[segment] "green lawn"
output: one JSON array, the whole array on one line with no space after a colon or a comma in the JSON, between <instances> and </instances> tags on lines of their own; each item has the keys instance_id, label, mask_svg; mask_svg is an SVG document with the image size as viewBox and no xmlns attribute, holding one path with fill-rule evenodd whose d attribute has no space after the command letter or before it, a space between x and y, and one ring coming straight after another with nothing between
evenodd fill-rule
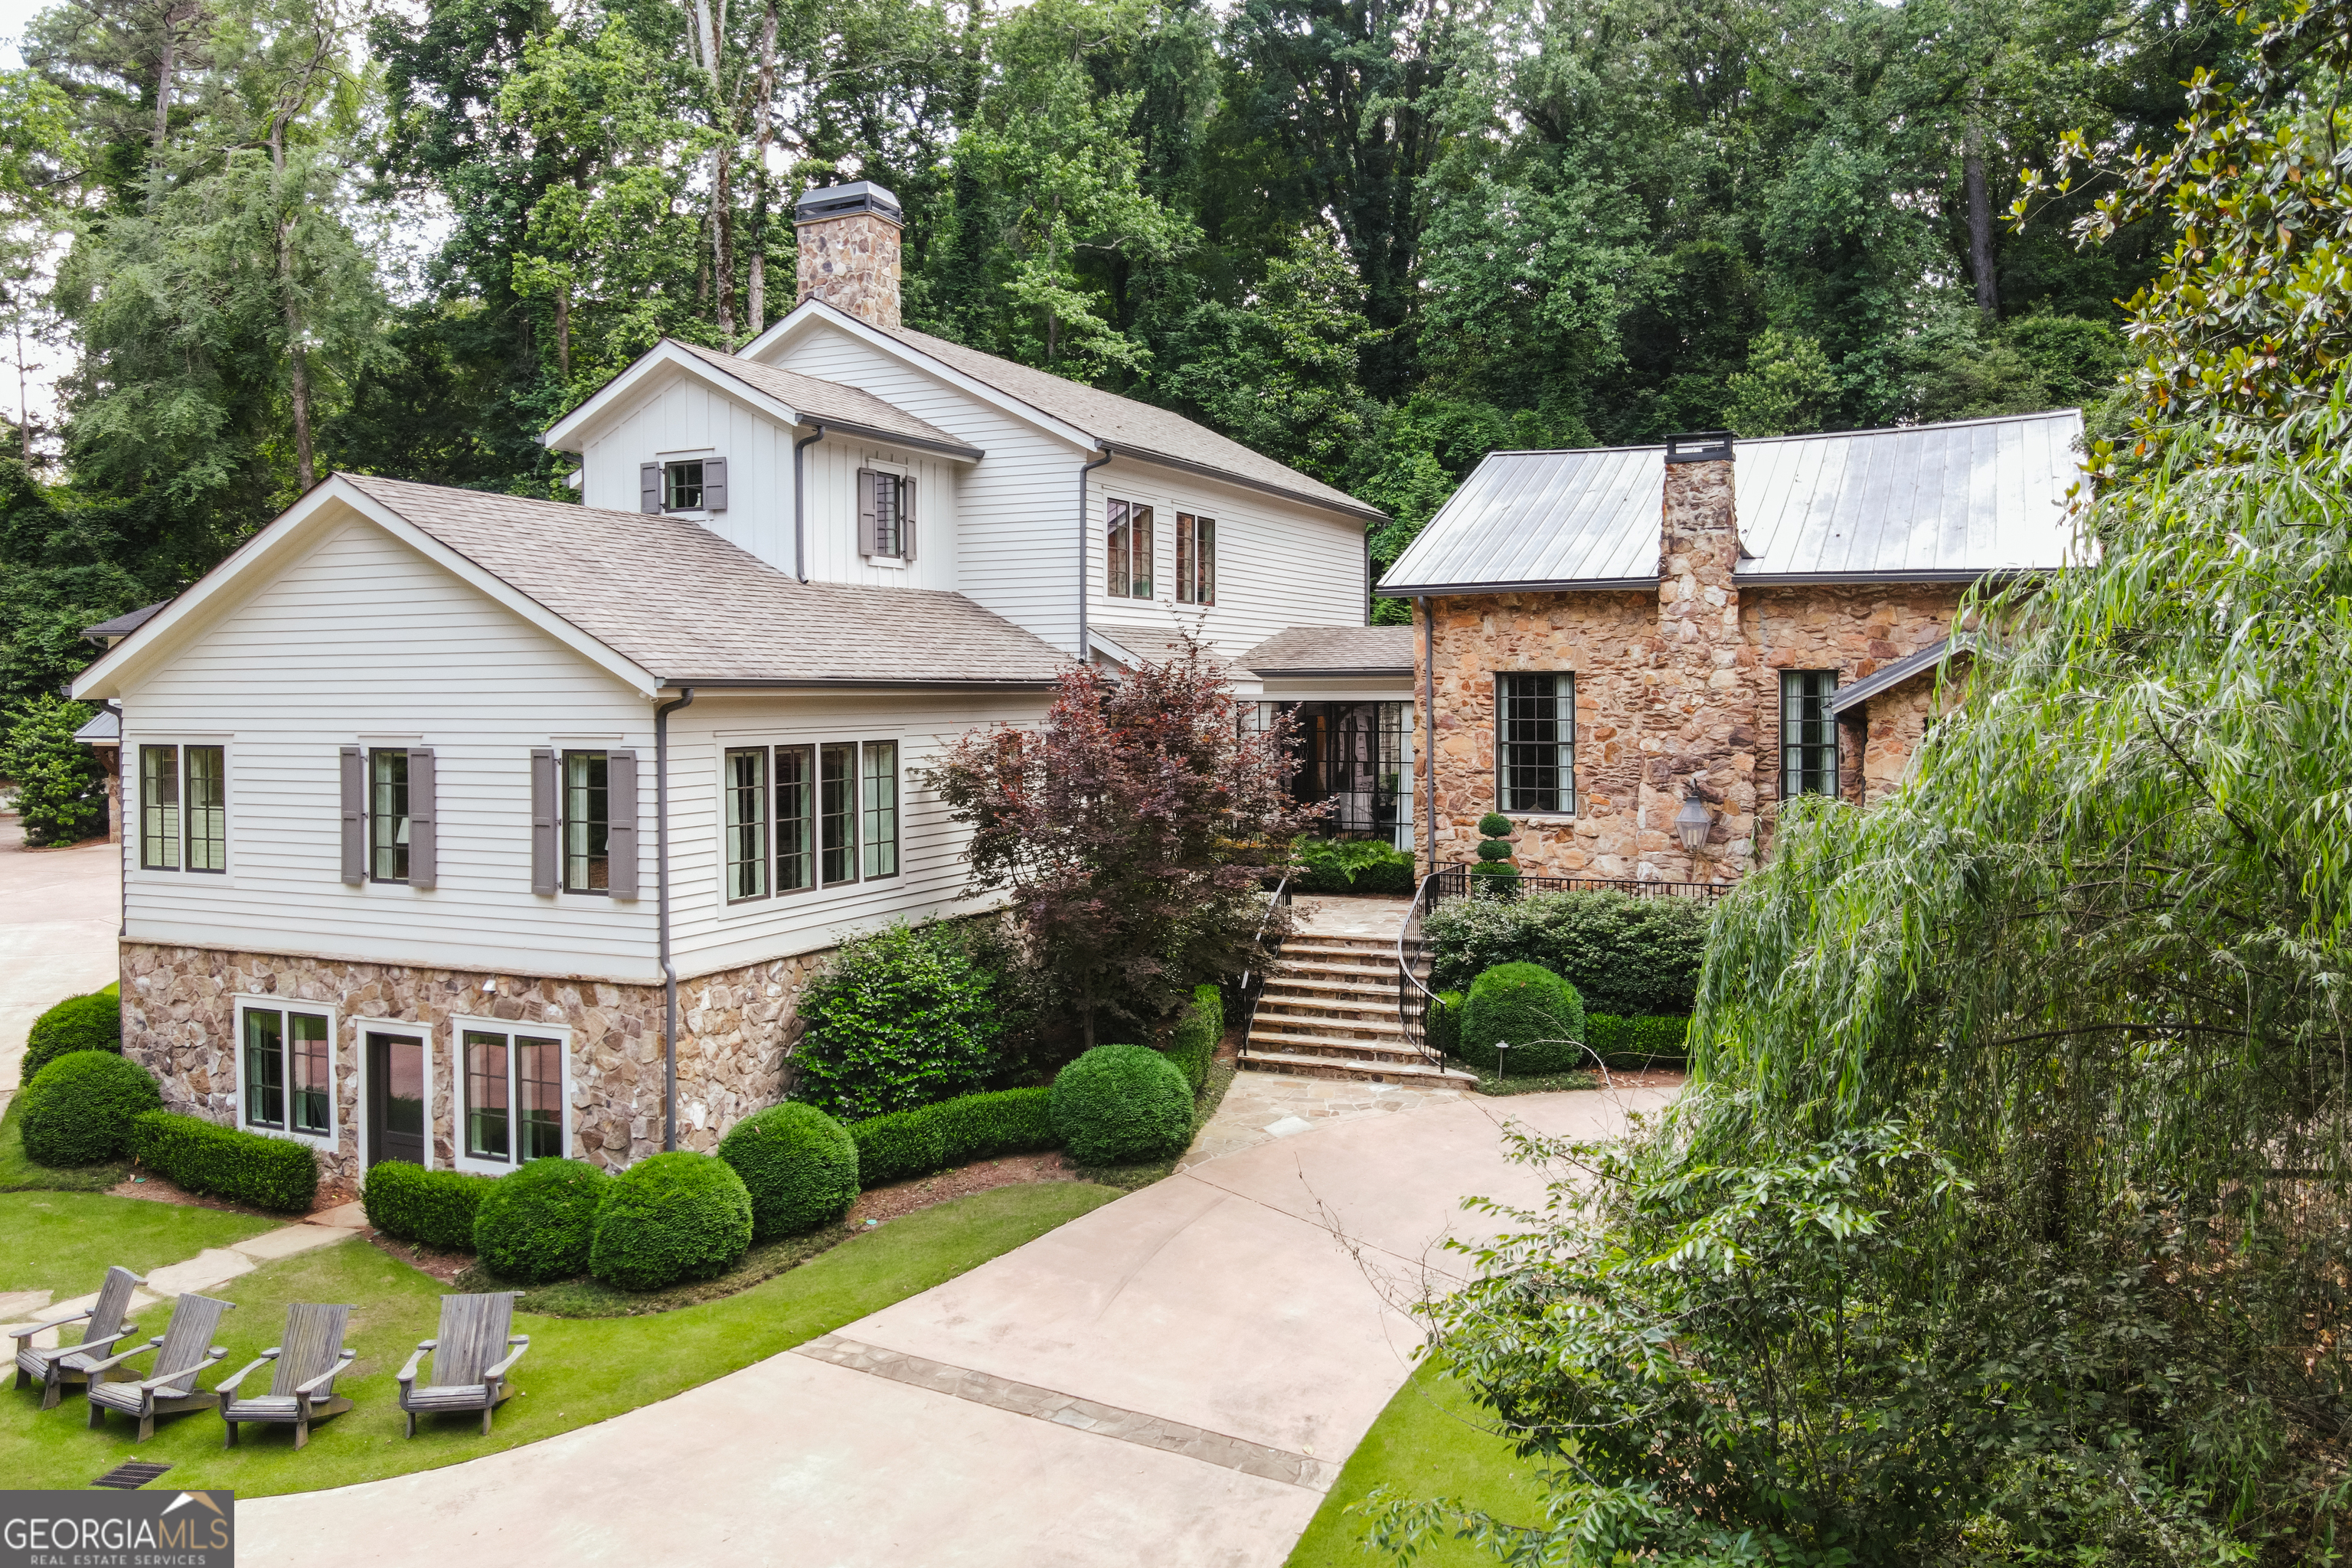
<instances>
[{"instance_id":1,"label":"green lawn","mask_svg":"<svg viewBox=\"0 0 2352 1568\"><path fill-rule=\"evenodd\" d=\"M84 1192L30 1191L0 1193L0 1289L52 1289L60 1301L98 1289L110 1265L120 1264L143 1275L155 1268L188 1259L208 1247L225 1247L287 1223L281 1219Z\"/></svg>"},{"instance_id":2,"label":"green lawn","mask_svg":"<svg viewBox=\"0 0 2352 1568\"><path fill-rule=\"evenodd\" d=\"M452 1464L612 1417L795 1346L968 1270L1119 1195L1097 1184L1060 1183L1008 1186L950 1201L889 1222L739 1295L655 1316L572 1320L518 1312L517 1331L533 1336L514 1379L524 1392L500 1408L491 1437L480 1436L478 1421L455 1415L424 1420L416 1439L404 1441L393 1376L418 1341L436 1333L440 1284L359 1239L263 1267L227 1284L218 1294L238 1304L224 1320L221 1341L230 1352L209 1388L278 1341L288 1302L304 1300L356 1305L347 1342L362 1353L339 1387L358 1407L314 1428L310 1447L297 1455L289 1428L247 1428L239 1450L226 1450L217 1414L201 1411L163 1420L152 1441L134 1447L135 1426L111 1416L102 1433L86 1429L87 1402L75 1398L43 1415L36 1390L7 1393L0 1408L0 1452L9 1453L9 1486L80 1489L131 1457L174 1466L161 1484L174 1488L228 1488L246 1497L332 1487ZM142 1314L143 1333L163 1332L167 1311Z\"/></svg>"},{"instance_id":3,"label":"green lawn","mask_svg":"<svg viewBox=\"0 0 2352 1568\"><path fill-rule=\"evenodd\" d=\"M1516 1522L1540 1524L1544 1519L1540 1489L1532 1480L1532 1467L1514 1455L1508 1443L1490 1432L1495 1417L1475 1405L1466 1387L1436 1367L1423 1363L1384 1409L1349 1461L1288 1560L1288 1568L1361 1568L1388 1560L1365 1548L1366 1516L1345 1511L1383 1484L1409 1500L1448 1497ZM1460 1568L1496 1561L1489 1553L1449 1539L1419 1555L1414 1563L1439 1568Z\"/></svg>"}]
</instances>

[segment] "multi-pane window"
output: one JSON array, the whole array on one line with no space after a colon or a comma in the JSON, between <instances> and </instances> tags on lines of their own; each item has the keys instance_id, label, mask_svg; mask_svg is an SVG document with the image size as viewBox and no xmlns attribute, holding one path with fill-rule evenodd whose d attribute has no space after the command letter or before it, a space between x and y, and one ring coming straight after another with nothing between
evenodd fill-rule
<instances>
[{"instance_id":1,"label":"multi-pane window","mask_svg":"<svg viewBox=\"0 0 2352 1568\"><path fill-rule=\"evenodd\" d=\"M1576 809L1574 767L1575 725L1573 676L1566 673L1504 673L1496 676L1496 754L1498 809L1506 813L1571 815Z\"/></svg>"},{"instance_id":2,"label":"multi-pane window","mask_svg":"<svg viewBox=\"0 0 2352 1568\"><path fill-rule=\"evenodd\" d=\"M332 1129L331 1020L325 1016L288 1009L247 1006L242 1008L242 1120L248 1126L314 1136L331 1136Z\"/></svg>"},{"instance_id":3,"label":"multi-pane window","mask_svg":"<svg viewBox=\"0 0 2352 1568\"><path fill-rule=\"evenodd\" d=\"M140 864L144 868L219 873L226 871L226 755L223 746L144 745L140 748Z\"/></svg>"},{"instance_id":4,"label":"multi-pane window","mask_svg":"<svg viewBox=\"0 0 2352 1568\"><path fill-rule=\"evenodd\" d=\"M1179 603L1212 605L1215 604L1215 520L1179 512L1176 516L1176 596Z\"/></svg>"},{"instance_id":5,"label":"multi-pane window","mask_svg":"<svg viewBox=\"0 0 2352 1568\"><path fill-rule=\"evenodd\" d=\"M561 826L564 890L573 892L605 892L610 890L609 834L610 828L608 754L603 752L564 752L563 756L563 803Z\"/></svg>"},{"instance_id":6,"label":"multi-pane window","mask_svg":"<svg viewBox=\"0 0 2352 1568\"><path fill-rule=\"evenodd\" d=\"M898 869L898 778L895 742L868 742L863 746L863 833L865 850L864 877L876 879L896 876Z\"/></svg>"},{"instance_id":7,"label":"multi-pane window","mask_svg":"<svg viewBox=\"0 0 2352 1568\"><path fill-rule=\"evenodd\" d=\"M704 503L704 464L698 460L671 462L664 466L664 509L671 511L701 510Z\"/></svg>"},{"instance_id":8,"label":"multi-pane window","mask_svg":"<svg viewBox=\"0 0 2352 1568\"><path fill-rule=\"evenodd\" d=\"M801 891L814 887L815 791L813 748L803 746L778 746L774 751L775 885L779 892Z\"/></svg>"},{"instance_id":9,"label":"multi-pane window","mask_svg":"<svg viewBox=\"0 0 2352 1568\"><path fill-rule=\"evenodd\" d=\"M1838 795L1837 723L1828 706L1838 683L1835 670L1783 671L1780 679L1781 716L1782 795L1789 798L1802 794Z\"/></svg>"},{"instance_id":10,"label":"multi-pane window","mask_svg":"<svg viewBox=\"0 0 2352 1568\"><path fill-rule=\"evenodd\" d=\"M1113 499L1108 502L1108 593L1110 596L1149 599L1153 596L1154 537L1152 508Z\"/></svg>"},{"instance_id":11,"label":"multi-pane window","mask_svg":"<svg viewBox=\"0 0 2352 1568\"><path fill-rule=\"evenodd\" d=\"M762 898L768 891L767 808L767 748L733 748L725 754L725 781L727 897L731 900Z\"/></svg>"},{"instance_id":12,"label":"multi-pane window","mask_svg":"<svg viewBox=\"0 0 2352 1568\"><path fill-rule=\"evenodd\" d=\"M827 885L856 879L856 745L853 742L823 745L820 753L819 801L820 853L822 881Z\"/></svg>"},{"instance_id":13,"label":"multi-pane window","mask_svg":"<svg viewBox=\"0 0 2352 1568\"><path fill-rule=\"evenodd\" d=\"M463 1031L465 1155L469 1160L514 1164L542 1157L560 1157L563 1152L562 1107L562 1040L467 1027Z\"/></svg>"},{"instance_id":14,"label":"multi-pane window","mask_svg":"<svg viewBox=\"0 0 2352 1568\"><path fill-rule=\"evenodd\" d=\"M409 752L404 749L373 750L370 754L370 878L378 882L405 881L410 874Z\"/></svg>"},{"instance_id":15,"label":"multi-pane window","mask_svg":"<svg viewBox=\"0 0 2352 1568\"><path fill-rule=\"evenodd\" d=\"M868 556L912 561L914 554L913 480L898 475L877 469L861 469L858 473L860 524L864 536L862 549Z\"/></svg>"}]
</instances>

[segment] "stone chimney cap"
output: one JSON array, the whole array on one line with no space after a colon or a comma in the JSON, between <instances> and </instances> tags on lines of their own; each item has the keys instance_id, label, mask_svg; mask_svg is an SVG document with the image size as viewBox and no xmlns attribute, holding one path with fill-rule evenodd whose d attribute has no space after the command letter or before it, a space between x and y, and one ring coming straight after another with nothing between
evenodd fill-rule
<instances>
[{"instance_id":1,"label":"stone chimney cap","mask_svg":"<svg viewBox=\"0 0 2352 1568\"><path fill-rule=\"evenodd\" d=\"M795 203L794 223L803 224L870 212L893 223L903 224L902 209L896 195L885 187L869 181L859 181L846 184L815 187L804 192Z\"/></svg>"},{"instance_id":2,"label":"stone chimney cap","mask_svg":"<svg viewBox=\"0 0 2352 1568\"><path fill-rule=\"evenodd\" d=\"M1734 459L1734 431L1716 430L1671 435L1666 437L1666 453L1664 461L1668 464L1716 461L1730 461Z\"/></svg>"}]
</instances>

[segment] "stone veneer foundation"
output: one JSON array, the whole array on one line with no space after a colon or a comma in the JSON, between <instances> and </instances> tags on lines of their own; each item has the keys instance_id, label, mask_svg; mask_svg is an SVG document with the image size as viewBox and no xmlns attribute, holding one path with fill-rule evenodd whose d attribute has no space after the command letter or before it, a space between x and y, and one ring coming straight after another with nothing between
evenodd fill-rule
<instances>
[{"instance_id":1,"label":"stone veneer foundation","mask_svg":"<svg viewBox=\"0 0 2352 1568\"><path fill-rule=\"evenodd\" d=\"M158 1075L167 1108L229 1122L236 1104L235 1002L242 994L334 1005L338 1148L320 1155L330 1178L359 1176L360 1020L411 1023L429 1036L434 1168L449 1168L454 1162L456 1090L450 1020L460 1016L569 1027L572 1032L570 1154L616 1170L661 1148L663 1127L662 987L395 965L123 942L120 947L125 1054ZM709 1150L734 1122L783 1097L798 996L831 950L730 969L679 983L678 1141L681 1148Z\"/></svg>"}]
</instances>

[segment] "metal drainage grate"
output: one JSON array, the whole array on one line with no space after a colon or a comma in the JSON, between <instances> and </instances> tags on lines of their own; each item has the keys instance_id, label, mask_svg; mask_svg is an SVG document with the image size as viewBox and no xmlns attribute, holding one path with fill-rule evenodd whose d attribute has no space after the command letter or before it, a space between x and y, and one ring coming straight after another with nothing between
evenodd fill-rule
<instances>
[{"instance_id":1,"label":"metal drainage grate","mask_svg":"<svg viewBox=\"0 0 2352 1568\"><path fill-rule=\"evenodd\" d=\"M173 1467L169 1464L144 1462L128 1462L118 1467L90 1483L92 1487L117 1489L136 1489L154 1480Z\"/></svg>"}]
</instances>

